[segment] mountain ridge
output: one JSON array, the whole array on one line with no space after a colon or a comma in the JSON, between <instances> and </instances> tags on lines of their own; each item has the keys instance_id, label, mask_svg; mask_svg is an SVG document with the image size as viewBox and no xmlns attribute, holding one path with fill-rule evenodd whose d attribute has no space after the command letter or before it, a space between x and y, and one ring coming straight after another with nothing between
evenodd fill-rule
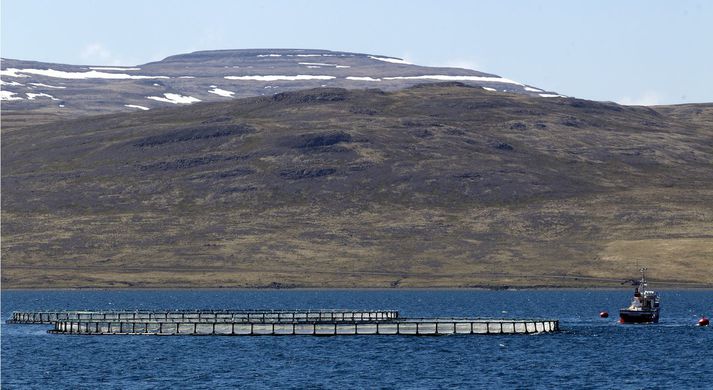
<instances>
[{"instance_id":1,"label":"mountain ridge","mask_svg":"<svg viewBox=\"0 0 713 390\"><path fill-rule=\"evenodd\" d=\"M46 121L107 113L153 109L174 105L191 104L201 101L224 101L235 98L255 96L268 96L279 92L320 87L358 89L375 88L391 91L429 82L458 81L497 91L549 97L557 94L491 74L468 69L417 66L396 58L368 54L306 49L242 49L236 50L202 51L170 56L162 60L134 66L104 66L72 65L8 59L2 59L0 75L4 113L17 120L5 120L5 127L19 127Z\"/></svg>"}]
</instances>

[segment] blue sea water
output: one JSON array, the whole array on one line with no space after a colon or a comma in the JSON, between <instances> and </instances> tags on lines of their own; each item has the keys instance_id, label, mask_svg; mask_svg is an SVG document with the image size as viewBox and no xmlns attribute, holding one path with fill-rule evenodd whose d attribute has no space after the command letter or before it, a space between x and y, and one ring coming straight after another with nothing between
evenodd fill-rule
<instances>
[{"instance_id":1,"label":"blue sea water","mask_svg":"<svg viewBox=\"0 0 713 390\"><path fill-rule=\"evenodd\" d=\"M15 310L76 309L305 308L398 309L403 317L442 316L537 317L560 319L561 332L554 334L491 336L460 335L436 337L382 336L190 337L49 335L46 325L2 325L2 389L29 388L115 388L126 389L171 388L484 388L569 388L696 389L713 388L713 328L694 326L701 314L713 315L713 291L662 291L662 321L657 325L618 325L616 309L629 303L630 291L556 290L487 291L483 290L192 290L158 291L2 291L2 322ZM602 309L613 314L606 320L597 316Z\"/></svg>"}]
</instances>

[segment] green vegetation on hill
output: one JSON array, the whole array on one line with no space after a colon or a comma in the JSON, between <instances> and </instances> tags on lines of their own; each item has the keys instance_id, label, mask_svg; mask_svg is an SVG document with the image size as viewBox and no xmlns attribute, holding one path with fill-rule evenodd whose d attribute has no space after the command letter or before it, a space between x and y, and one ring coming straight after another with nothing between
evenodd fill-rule
<instances>
[{"instance_id":1,"label":"green vegetation on hill","mask_svg":"<svg viewBox=\"0 0 713 390\"><path fill-rule=\"evenodd\" d=\"M713 104L644 108L580 100L493 93L459 84L431 84L389 93L376 90L315 89L228 102L67 120L2 132L2 284L4 288L70 287L336 287L619 286L619 281L636 276L637 265L648 265L653 283L713 287Z\"/></svg>"}]
</instances>

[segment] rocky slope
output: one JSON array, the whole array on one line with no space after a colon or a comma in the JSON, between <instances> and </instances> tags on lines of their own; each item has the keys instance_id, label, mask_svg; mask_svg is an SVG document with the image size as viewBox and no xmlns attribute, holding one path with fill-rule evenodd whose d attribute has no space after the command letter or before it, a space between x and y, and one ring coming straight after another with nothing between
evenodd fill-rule
<instances>
[{"instance_id":1,"label":"rocky slope","mask_svg":"<svg viewBox=\"0 0 713 390\"><path fill-rule=\"evenodd\" d=\"M322 88L251 98L76 119L4 132L2 146L2 281L4 287L215 287L304 286L308 287L469 286L613 286L637 273L637 265L648 265L653 281L711 287L713 276L713 104L646 108L563 98L543 98L526 94L494 92L462 84L432 84L393 91ZM170 65L180 70L180 56Z\"/></svg>"}]
</instances>

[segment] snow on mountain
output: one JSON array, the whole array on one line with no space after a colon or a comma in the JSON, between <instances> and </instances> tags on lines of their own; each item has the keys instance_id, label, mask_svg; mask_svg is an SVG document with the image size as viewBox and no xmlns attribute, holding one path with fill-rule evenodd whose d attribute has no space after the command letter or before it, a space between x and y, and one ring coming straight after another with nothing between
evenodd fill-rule
<instances>
[{"instance_id":1,"label":"snow on mountain","mask_svg":"<svg viewBox=\"0 0 713 390\"><path fill-rule=\"evenodd\" d=\"M209 87L213 88L207 92L225 97L233 97L235 94L235 92L230 91L222 89L219 88L213 85Z\"/></svg>"},{"instance_id":2,"label":"snow on mountain","mask_svg":"<svg viewBox=\"0 0 713 390\"><path fill-rule=\"evenodd\" d=\"M226 76L223 78L230 80L243 80L266 81L293 81L316 80L328 80L336 78L335 76L321 75L294 75L290 76L282 75L253 75L251 76Z\"/></svg>"},{"instance_id":3,"label":"snow on mountain","mask_svg":"<svg viewBox=\"0 0 713 390\"><path fill-rule=\"evenodd\" d=\"M142 110L149 110L149 108L144 106L136 105L135 105L128 104L124 106L130 108L136 108Z\"/></svg>"},{"instance_id":4,"label":"snow on mountain","mask_svg":"<svg viewBox=\"0 0 713 390\"><path fill-rule=\"evenodd\" d=\"M5 101L23 100L22 99L24 98L17 96L13 96L17 94L17 93L9 91L3 91L5 90L1 91L0 92L0 100Z\"/></svg>"},{"instance_id":5,"label":"snow on mountain","mask_svg":"<svg viewBox=\"0 0 713 390\"><path fill-rule=\"evenodd\" d=\"M15 77L29 77L29 75L34 75L43 76L51 78L72 79L137 79L170 78L166 76L150 76L132 75L120 73L115 73L101 72L96 70L92 70L85 72L70 72L52 69L23 69L9 68L0 71L0 76Z\"/></svg>"},{"instance_id":6,"label":"snow on mountain","mask_svg":"<svg viewBox=\"0 0 713 390\"><path fill-rule=\"evenodd\" d=\"M169 103L176 104L189 104L202 101L201 100L191 96L184 96L179 94L171 93L164 93L164 97L152 96L147 96L147 99L155 100L156 101Z\"/></svg>"}]
</instances>

